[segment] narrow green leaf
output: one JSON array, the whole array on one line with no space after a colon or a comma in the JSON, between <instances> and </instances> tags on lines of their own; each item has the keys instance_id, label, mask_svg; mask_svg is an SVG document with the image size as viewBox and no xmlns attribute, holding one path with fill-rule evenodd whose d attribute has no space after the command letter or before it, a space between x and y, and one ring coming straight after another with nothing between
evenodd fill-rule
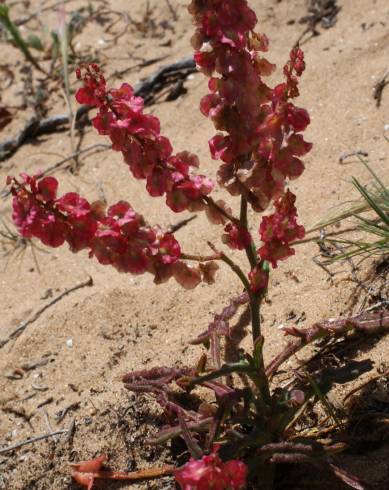
<instances>
[{"instance_id":1,"label":"narrow green leaf","mask_svg":"<svg viewBox=\"0 0 389 490\"><path fill-rule=\"evenodd\" d=\"M44 51L44 47L42 42L40 38L34 34L32 34L30 33L27 38L27 44L31 47L39 51Z\"/></svg>"},{"instance_id":2,"label":"narrow green leaf","mask_svg":"<svg viewBox=\"0 0 389 490\"><path fill-rule=\"evenodd\" d=\"M237 373L250 373L254 371L254 367L247 363L247 362L242 360L242 361L235 363L225 364L219 369L202 376L195 377L189 382L189 387L194 387L195 385L204 383L204 382L219 378L230 374Z\"/></svg>"}]
</instances>

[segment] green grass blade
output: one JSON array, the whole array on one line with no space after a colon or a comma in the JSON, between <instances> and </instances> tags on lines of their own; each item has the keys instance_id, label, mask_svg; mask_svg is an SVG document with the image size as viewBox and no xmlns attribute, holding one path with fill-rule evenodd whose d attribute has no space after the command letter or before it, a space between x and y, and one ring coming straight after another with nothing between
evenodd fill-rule
<instances>
[{"instance_id":1,"label":"green grass blade","mask_svg":"<svg viewBox=\"0 0 389 490\"><path fill-rule=\"evenodd\" d=\"M26 42L22 38L17 27L11 20L9 16L9 8L5 5L0 5L0 21L8 31L12 38L15 44L20 50L28 61L32 63L38 70L44 73L45 72L31 53Z\"/></svg>"}]
</instances>

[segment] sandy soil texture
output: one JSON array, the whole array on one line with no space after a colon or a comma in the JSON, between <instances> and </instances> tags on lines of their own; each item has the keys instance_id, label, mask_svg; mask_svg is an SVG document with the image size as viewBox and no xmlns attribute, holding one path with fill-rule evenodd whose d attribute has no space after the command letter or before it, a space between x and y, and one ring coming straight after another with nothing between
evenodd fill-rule
<instances>
[{"instance_id":1,"label":"sandy soil texture","mask_svg":"<svg viewBox=\"0 0 389 490\"><path fill-rule=\"evenodd\" d=\"M225 267L220 269L216 286L201 285L193 291L184 291L173 280L156 288L148 275L138 277L120 274L89 259L85 253L74 255L66 249L33 249L0 241L0 340L6 338L17 326L64 291L93 277L93 285L74 290L46 310L17 338L0 349L0 449L47 432L50 425L54 431L68 428L74 420L76 430L70 440L51 438L0 456L0 490L76 489L69 477L69 463L107 453L114 468L131 470L174 462L170 448L148 447L142 441L161 425L158 408L147 397L136 398L122 387L121 375L127 371L154 366L196 362L203 347L187 347L187 340L196 336L241 288L236 278ZM372 95L375 86L389 68L389 5L387 0L338 0L341 9L332 28L316 27L320 35L303 37L307 68L302 80L299 105L308 109L313 119L306 136L315 146L306 159L306 171L291 188L297 195L300 220L308 227L327 215L336 204L358 196L350 183L352 175L367 183L370 176L356 158L348 158L343 166L338 160L343 154L359 150L366 151L377 174L388 181L388 142L384 137L385 125L389 125L389 87L383 90L381 105L378 109ZM184 0L171 0L173 12L164 0L118 0L96 1L77 0L66 2L67 13L78 11L86 19L73 44L78 52L98 57L113 85L126 81L133 84L154 72L159 67L190 55L191 20ZM333 280L311 260L320 252L316 244L304 244L271 275L270 292L262 311L267 361L283 347L285 340L277 325L296 322L300 328L325 318L345 316L376 300L354 282L348 263L342 264ZM87 152L79 157L80 171L74 176L64 165L53 173L60 181L62 191L76 190L94 201L103 195L109 202L126 199L151 222L168 226L187 216L172 214L160 199L148 198L143 182L132 179L119 153L104 150ZM214 178L218 165L210 158L207 142L215 130L198 110L200 97L207 92L207 80L200 74L193 74L185 82L186 93L173 101L158 100L147 109L160 118L163 130L178 151L186 149L199 155L202 173ZM0 103L13 113L12 121L0 131L0 143L18 132L33 114L29 86L38 87L41 74L33 69L31 79L21 52L2 41L0 64ZM308 13L306 0L251 0L260 21L260 28L271 40L269 56L280 72L290 49L308 26L298 21ZM44 170L72 152L68 129L29 140L12 157L0 162L0 183L7 175ZM377 433L367 422L364 427L373 440L361 443L363 448L341 456L340 463L362 476L367 476L377 489L389 489L389 473L387 432ZM37 13L20 27L23 34L58 28L58 14L55 9L36 10L56 2L34 0L27 2L10 2L13 20ZM333 396L341 399L350 389L389 367L387 337L361 344L352 354L354 360L372 359L372 368L354 384L338 385ZM176 234L187 253L207 253L206 240L220 244L220 229L210 226L202 214ZM59 82L49 82L43 95L48 116L68 112ZM371 392L365 391L372 408L389 414L389 390L384 381ZM297 471L295 489L326 488L330 482ZM75 137L81 148L107 142L88 125ZM134 485L106 485L101 488L175 488L169 478ZM383 266L372 275L372 288L386 288L388 267ZM11 198L0 198L0 215L10 224ZM355 273L363 281L375 265L367 264ZM257 233L257 216L249 215L253 235ZM236 261L243 264L244 259L239 252L233 255ZM217 190L214 198L226 197L225 191ZM71 86L76 88L76 77L71 74ZM89 2L95 14L86 12ZM41 360L31 369L27 363ZM50 60L42 64L49 69Z\"/></svg>"}]
</instances>

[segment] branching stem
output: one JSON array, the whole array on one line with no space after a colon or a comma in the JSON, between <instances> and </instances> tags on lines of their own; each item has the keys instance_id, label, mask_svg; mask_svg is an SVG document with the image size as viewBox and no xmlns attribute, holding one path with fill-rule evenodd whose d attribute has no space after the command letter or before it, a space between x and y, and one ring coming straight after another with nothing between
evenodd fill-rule
<instances>
[{"instance_id":1,"label":"branching stem","mask_svg":"<svg viewBox=\"0 0 389 490\"><path fill-rule=\"evenodd\" d=\"M203 196L204 201L208 204L208 206L212 207L215 209L222 215L230 221L234 223L239 224L240 220L227 212L227 211L220 206L209 196Z\"/></svg>"},{"instance_id":2,"label":"branching stem","mask_svg":"<svg viewBox=\"0 0 389 490\"><path fill-rule=\"evenodd\" d=\"M260 309L263 293L253 293L250 288L248 291L250 299L250 305L252 329L253 349L255 351L257 343L260 339L261 335L261 330ZM261 389L262 397L266 402L270 401L270 393L268 381L265 371L262 352L260 354L261 363L260 367ZM256 251L255 244L252 239L250 245L245 248L246 254L252 270L258 265L258 261ZM240 219L240 226L248 230L248 222L247 211L248 205L246 197L243 194L241 198Z\"/></svg>"},{"instance_id":3,"label":"branching stem","mask_svg":"<svg viewBox=\"0 0 389 490\"><path fill-rule=\"evenodd\" d=\"M240 279L244 286L247 292L250 294L250 284L246 276L240 267L230 258L224 253L219 251L216 249L215 245L208 241L207 243L211 249L215 252L215 256L217 256L219 260L221 260L227 264Z\"/></svg>"},{"instance_id":4,"label":"branching stem","mask_svg":"<svg viewBox=\"0 0 389 490\"><path fill-rule=\"evenodd\" d=\"M180 258L184 260L194 261L199 262L204 262L218 260L222 260L220 253L215 253L214 255L206 256L197 255L184 253L181 253Z\"/></svg>"}]
</instances>

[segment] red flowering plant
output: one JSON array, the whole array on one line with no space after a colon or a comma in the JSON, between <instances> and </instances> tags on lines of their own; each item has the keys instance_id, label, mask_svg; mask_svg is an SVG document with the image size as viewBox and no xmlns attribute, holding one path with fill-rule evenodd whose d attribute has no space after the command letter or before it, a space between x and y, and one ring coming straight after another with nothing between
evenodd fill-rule
<instances>
[{"instance_id":1,"label":"red flowering plant","mask_svg":"<svg viewBox=\"0 0 389 490\"><path fill-rule=\"evenodd\" d=\"M213 283L219 262L224 262L241 280L245 292L227 306L192 344L203 344L210 349L210 361L203 355L197 366L176 368L160 367L126 374L122 379L129 391L153 393L162 407L169 423L150 443L163 442L175 437L183 437L192 458L174 473L176 480L183 490L215 490L272 487L275 463L310 462L320 465L326 464L350 485L358 488L359 483L329 463L330 454L340 447L325 447L301 437L297 442L288 441L294 424L315 392L300 379L294 387L270 389L270 380L276 369L289 356L287 352L276 358L266 370L263 359L264 338L261 333L260 304L267 291L270 268L294 254L293 242L304 238L304 228L297 223L296 196L288 189L288 182L299 177L305 169L301 159L311 148L302 135L310 121L307 111L294 105L293 100L299 95L298 82L305 68L304 55L298 46L294 47L284 68L284 81L272 88L263 81L276 69L264 56L269 44L267 37L254 31L258 19L245 0L193 0L189 7L196 29L192 40L197 68L209 78L209 93L201 99L200 111L214 123L217 133L209 142L211 157L220 161L216 180L231 196L240 198L240 214L237 218L226 203L212 199L213 181L198 173L199 159L187 151L175 153L168 138L162 135L158 118L145 112L142 98L135 96L131 85L123 84L118 88L109 88L98 65L81 66L76 75L84 83L76 95L77 102L97 108L97 113L92 122L97 131L111 140L113 150L121 152L134 178L144 180L151 197L164 197L169 208L175 212L204 210L211 223L223 227L222 240L228 247L246 254L249 266L246 273L226 254L211 244L212 253L206 257L184 253L173 234L150 224L126 202L121 201L105 209L102 202L90 202L73 192L58 196L56 178L23 175L9 180L13 197L13 218L22 236L39 238L46 246L57 247L67 242L73 253L85 249L102 264L114 266L118 271L135 274L152 273L157 284L174 277L183 288L194 288L202 281ZM233 363L223 363L220 346L224 338L230 335L229 321L242 305L250 305L253 347L251 352L236 353L239 360ZM260 215L257 238L248 231L248 205ZM212 394L201 399L205 387ZM294 329L285 333L298 336Z\"/></svg>"}]
</instances>

